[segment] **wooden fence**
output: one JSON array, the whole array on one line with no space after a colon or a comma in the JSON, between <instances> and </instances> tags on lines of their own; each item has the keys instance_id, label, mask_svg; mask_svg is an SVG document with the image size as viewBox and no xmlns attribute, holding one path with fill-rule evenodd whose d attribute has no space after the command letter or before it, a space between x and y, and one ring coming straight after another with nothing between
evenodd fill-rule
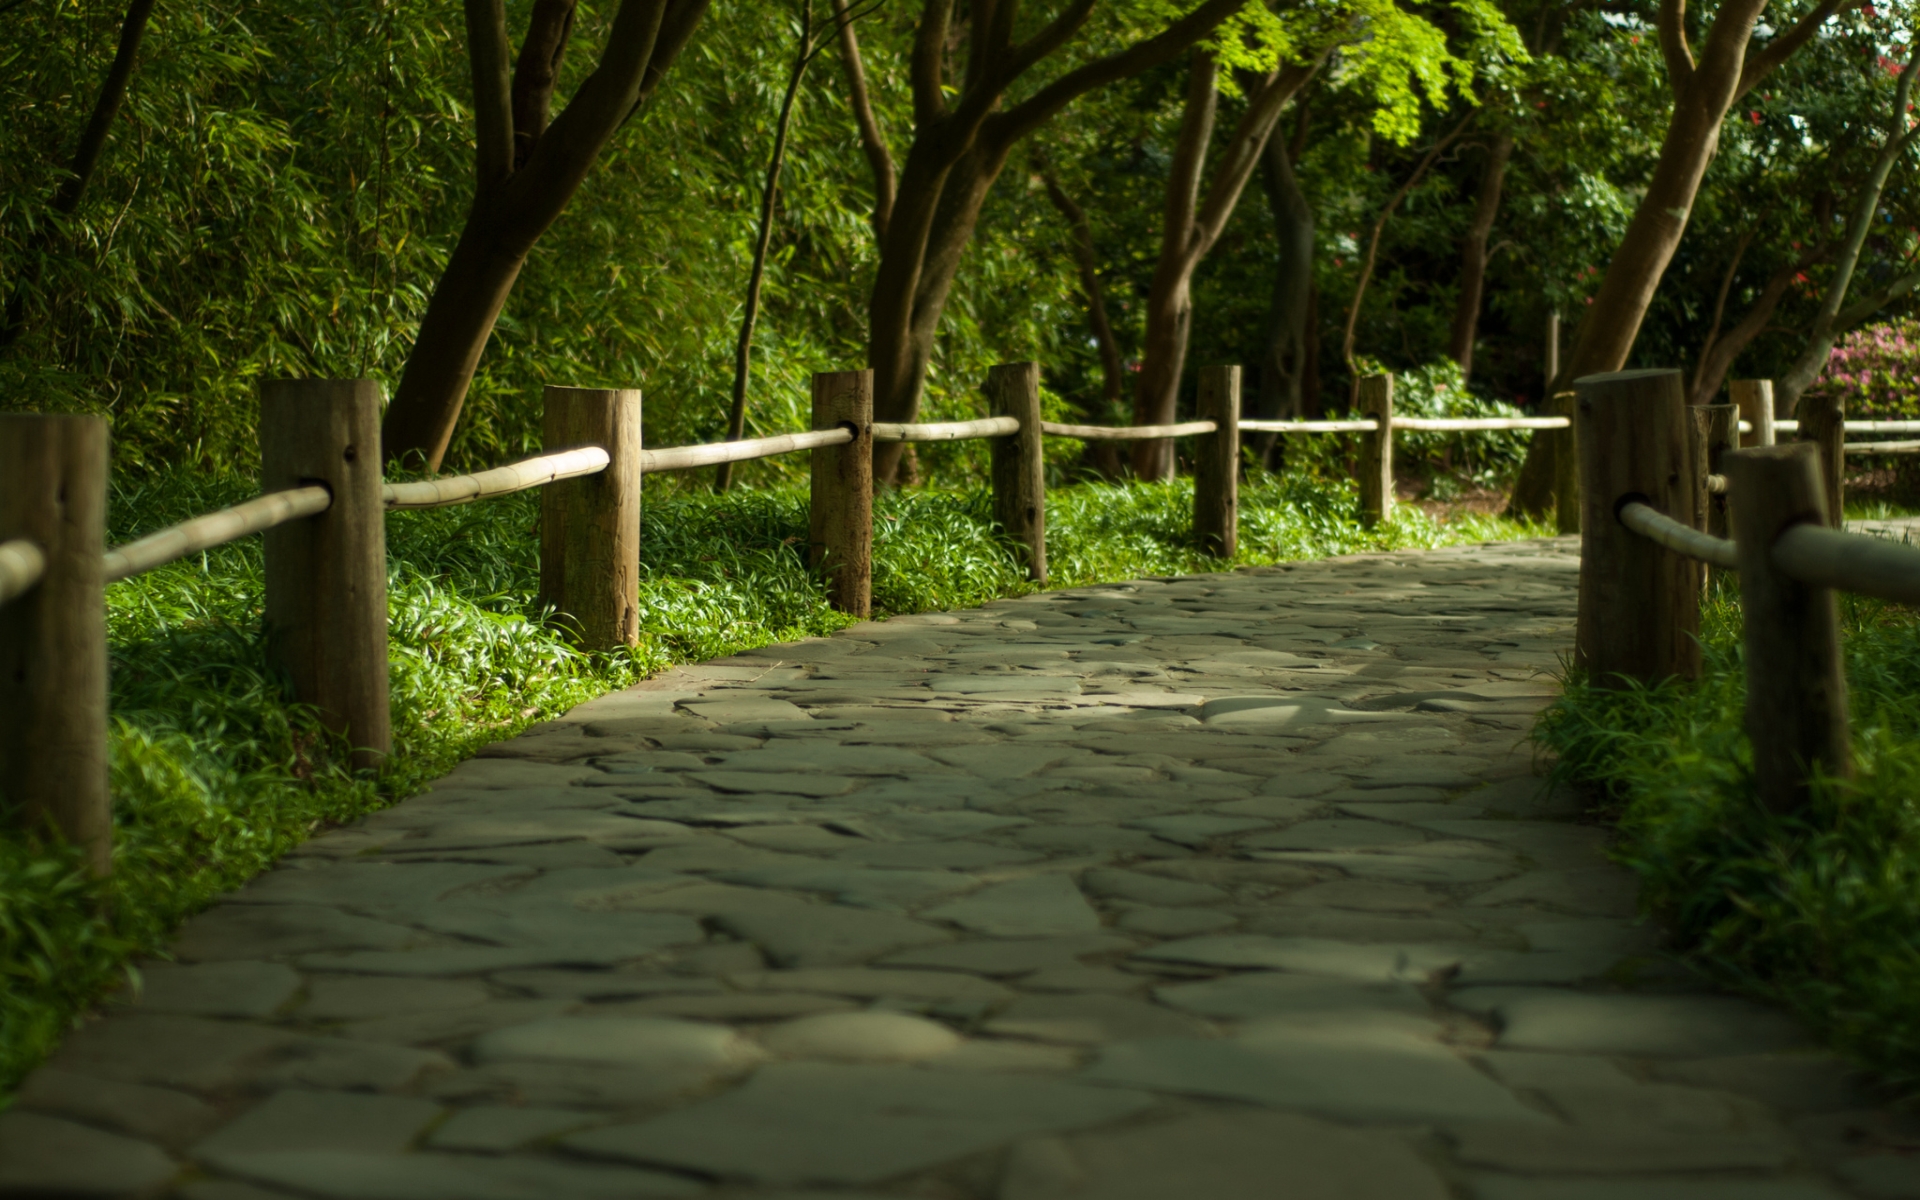
<instances>
[{"instance_id":1,"label":"wooden fence","mask_svg":"<svg viewBox=\"0 0 1920 1200\"><path fill-rule=\"evenodd\" d=\"M378 427L381 393L374 381L276 381L261 388L262 496L108 550L104 543L108 465L107 424L95 416L0 415L0 794L30 825L50 826L84 849L96 873L111 866L111 813L108 792L105 585L254 533L265 534L265 624L270 657L289 677L294 695L350 744L355 765L373 767L390 750L384 512L444 506L542 487L539 595L582 647L605 650L638 640L640 488L643 475L807 451L812 455L808 560L822 575L833 608L864 617L870 608L873 443L990 439L993 515L1018 546L1031 581L1047 579L1042 445L1046 436L1102 441L1197 437L1193 525L1208 553L1227 560L1236 552L1240 431L1359 434L1363 520L1376 525L1392 510L1394 430L1568 429L1568 418L1432 419L1394 417L1390 376L1361 381L1361 419L1240 422L1240 368L1208 367L1200 375L1199 420L1158 426L1106 427L1053 423L1041 419L1037 363L993 367L986 382L990 417L951 423L894 424L873 422L871 373L862 371L816 374L812 386L812 431L655 451L641 446L641 396L636 390L548 387L544 397L542 455L492 470L413 483L382 481Z\"/></svg>"},{"instance_id":2,"label":"wooden fence","mask_svg":"<svg viewBox=\"0 0 1920 1200\"><path fill-rule=\"evenodd\" d=\"M1920 547L1840 532L1839 470L1848 429L1882 430L1894 422L1844 422L1831 399L1803 401L1801 422L1774 422L1773 430L1798 429L1803 440L1774 445L1763 421L1738 421L1746 399L1736 389L1734 405L1689 407L1678 371L1656 370L1597 375L1576 381L1583 544L1575 661L1602 687L1698 675L1700 600L1709 566L1739 572L1747 694L1744 723L1752 745L1757 786L1762 801L1780 812L1804 803L1814 779L1849 777L1852 763L1835 589L1908 603L1920 603ZM1735 429L1759 435L1749 447L1735 446Z\"/></svg>"}]
</instances>

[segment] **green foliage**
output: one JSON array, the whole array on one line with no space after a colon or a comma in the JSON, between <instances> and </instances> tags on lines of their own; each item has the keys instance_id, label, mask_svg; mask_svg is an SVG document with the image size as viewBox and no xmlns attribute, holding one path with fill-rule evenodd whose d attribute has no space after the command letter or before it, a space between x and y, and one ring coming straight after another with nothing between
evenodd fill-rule
<instances>
[{"instance_id":1,"label":"green foliage","mask_svg":"<svg viewBox=\"0 0 1920 1200\"><path fill-rule=\"evenodd\" d=\"M675 662L704 659L844 627L801 560L807 523L805 493L779 489L651 500L644 511L641 645L631 653L586 655L570 647L530 611L537 580L536 500L531 492L482 504L391 515L389 629L396 754L379 776L350 774L311 715L288 701L284 682L267 667L260 636L261 544L253 538L115 585L109 593L116 872L105 886L88 882L72 852L46 837L0 832L0 1092L19 1079L99 995L129 974L130 955L160 953L177 922L266 867L309 835L400 799L485 744ZM982 494L912 490L884 494L876 509L874 601L881 614L970 606L1030 589ZM1218 568L1191 538L1191 483L1126 488L1092 485L1057 490L1048 497L1055 586ZM1360 531L1350 483L1260 477L1243 491L1242 563L1510 536L1528 528L1486 520L1447 527L1410 512L1377 533ZM249 494L252 481L184 471L148 479L115 494L112 537L117 541Z\"/></svg>"},{"instance_id":2,"label":"green foliage","mask_svg":"<svg viewBox=\"0 0 1920 1200\"><path fill-rule=\"evenodd\" d=\"M1768 813L1754 798L1750 747L1741 727L1744 690L1737 604L1724 596L1705 613L1705 670L1699 684L1603 691L1576 677L1534 735L1558 756L1557 777L1595 789L1619 824L1618 858L1640 877L1643 902L1699 965L1725 983L1784 1005L1840 1047L1908 1091L1920 1085L1920 1011L1911 1003L1920 974L1920 808L1920 613L1864 601L1845 602L1846 651L1858 779L1821 782L1804 812Z\"/></svg>"}]
</instances>

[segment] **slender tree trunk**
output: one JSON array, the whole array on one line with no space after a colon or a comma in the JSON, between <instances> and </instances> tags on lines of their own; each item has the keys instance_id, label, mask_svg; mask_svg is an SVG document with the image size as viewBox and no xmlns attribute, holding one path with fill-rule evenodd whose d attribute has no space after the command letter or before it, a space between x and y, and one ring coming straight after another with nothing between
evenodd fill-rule
<instances>
[{"instance_id":1,"label":"slender tree trunk","mask_svg":"<svg viewBox=\"0 0 1920 1200\"><path fill-rule=\"evenodd\" d=\"M759 310L767 256L770 245L777 194L792 113L802 79L813 52L812 0L804 0L800 42L781 104L763 192L757 236L735 355L735 369L725 441L739 441L744 433L751 366L751 347ZM730 488L733 463L722 463L716 468L715 491L723 493ZM844 3L836 6L844 12ZM851 36L849 24L845 36Z\"/></svg>"},{"instance_id":2,"label":"slender tree trunk","mask_svg":"<svg viewBox=\"0 0 1920 1200\"><path fill-rule=\"evenodd\" d=\"M1191 278L1226 226L1248 181L1260 164L1284 106L1317 71L1319 62L1281 67L1263 77L1246 75L1241 79L1247 105L1223 148L1212 181L1200 192L1218 106L1217 65L1209 52L1201 50L1194 55L1185 110L1167 186L1160 252L1146 304L1142 364L1136 383L1134 415L1137 424L1159 424L1174 421L1192 322ZM1148 479L1171 479L1175 465L1171 439L1135 442L1131 461L1136 475Z\"/></svg>"},{"instance_id":3,"label":"slender tree trunk","mask_svg":"<svg viewBox=\"0 0 1920 1200\"><path fill-rule=\"evenodd\" d=\"M1460 366L1463 378L1470 378L1488 260L1488 242L1498 214L1504 182L1514 143L1510 135L1498 134L1489 143L1474 213L1463 247L1459 288L1450 333L1449 354Z\"/></svg>"},{"instance_id":4,"label":"slender tree trunk","mask_svg":"<svg viewBox=\"0 0 1920 1200\"><path fill-rule=\"evenodd\" d=\"M1686 41L1684 0L1662 0L1657 29L1675 102L1653 175L1604 275L1600 288L1580 323L1573 348L1552 390L1560 391L1582 376L1624 368L1644 317L1683 234L1702 179L1716 151L1721 126L1731 105L1807 41L1831 16L1859 0L1824 0L1757 51L1749 53L1753 31L1767 0L1723 0L1712 17L1698 63ZM1534 439L1508 507L1520 516L1543 516L1554 504L1552 473L1545 464L1550 439Z\"/></svg>"},{"instance_id":5,"label":"slender tree trunk","mask_svg":"<svg viewBox=\"0 0 1920 1200\"><path fill-rule=\"evenodd\" d=\"M1771 276L1753 305L1731 328L1710 338L1703 349L1688 398L1690 404L1711 404L1721 388L1738 357L1765 328L1796 276L1827 253L1822 251L1780 269Z\"/></svg>"},{"instance_id":6,"label":"slender tree trunk","mask_svg":"<svg viewBox=\"0 0 1920 1200\"><path fill-rule=\"evenodd\" d=\"M116 53L68 167L68 171L51 202L52 211L67 217L75 213L100 161L113 122L126 96L142 39L154 7L154 0L133 0L122 22ZM23 261L0 323L0 352L16 344L26 326L25 305L40 278L43 256L47 251L47 227L43 225Z\"/></svg>"},{"instance_id":7,"label":"slender tree trunk","mask_svg":"<svg viewBox=\"0 0 1920 1200\"><path fill-rule=\"evenodd\" d=\"M1303 413L1313 337L1311 321L1315 216L1294 172L1293 160L1299 152L1277 137L1269 139L1262 158L1263 183L1268 198L1278 252L1257 390L1251 415L1261 419L1297 418ZM1278 435L1257 434L1248 439L1258 461L1269 464Z\"/></svg>"},{"instance_id":8,"label":"slender tree trunk","mask_svg":"<svg viewBox=\"0 0 1920 1200\"><path fill-rule=\"evenodd\" d=\"M1051 201L1066 220L1078 276L1087 305L1089 326L1102 367L1102 395L1104 412L1110 413L1118 407L1124 394L1124 368L1119 348L1109 318L1090 223L1084 210L1065 190L1050 172L1042 171L1042 179Z\"/></svg>"},{"instance_id":9,"label":"slender tree trunk","mask_svg":"<svg viewBox=\"0 0 1920 1200\"><path fill-rule=\"evenodd\" d=\"M832 0L849 90L849 101L873 177L875 198L871 221L877 243L884 240L896 189L896 175L894 161L869 96L862 56L846 0Z\"/></svg>"}]
</instances>

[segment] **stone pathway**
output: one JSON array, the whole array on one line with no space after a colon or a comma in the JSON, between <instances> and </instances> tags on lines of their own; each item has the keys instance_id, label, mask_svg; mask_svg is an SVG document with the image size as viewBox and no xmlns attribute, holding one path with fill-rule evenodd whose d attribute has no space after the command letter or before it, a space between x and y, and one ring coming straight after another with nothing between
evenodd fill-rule
<instances>
[{"instance_id":1,"label":"stone pathway","mask_svg":"<svg viewBox=\"0 0 1920 1200\"><path fill-rule=\"evenodd\" d=\"M957 1200L1788 1200L1920 1196L1915 1127L1862 1102L1847 1071L1771 1011L1696 989L1634 919L1631 881L1603 858L1604 833L1543 787L1525 734L1571 637L1577 547L1554 540L1344 560L1075 590L877 624L675 672L594 702L464 764L422 797L321 838L184 928L175 965L150 965L144 997L74 1035L0 1120L0 1195L172 1195L194 1200L555 1200L679 1196Z\"/></svg>"}]
</instances>

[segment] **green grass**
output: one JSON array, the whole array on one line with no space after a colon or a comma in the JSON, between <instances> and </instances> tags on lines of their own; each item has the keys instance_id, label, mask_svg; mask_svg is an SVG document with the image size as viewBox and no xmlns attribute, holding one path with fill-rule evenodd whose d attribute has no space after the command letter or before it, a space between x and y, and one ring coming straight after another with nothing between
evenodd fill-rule
<instances>
[{"instance_id":1,"label":"green grass","mask_svg":"<svg viewBox=\"0 0 1920 1200\"><path fill-rule=\"evenodd\" d=\"M1678 947L1719 982L1787 1008L1829 1041L1911 1095L1920 1085L1920 825L1920 612L1852 598L1842 598L1857 779L1821 782L1807 810L1789 815L1767 813L1754 799L1750 746L1741 728L1744 688L1738 605L1722 596L1704 614L1705 671L1697 683L1603 692L1576 678L1536 731L1537 740L1557 753L1559 778L1591 788L1619 828L1616 857L1641 877L1643 906L1671 929Z\"/></svg>"},{"instance_id":2,"label":"green grass","mask_svg":"<svg viewBox=\"0 0 1920 1200\"><path fill-rule=\"evenodd\" d=\"M262 590L261 543L252 538L109 589L116 871L107 885L87 881L70 850L40 836L0 833L0 1095L4 1095L102 994L130 974L129 957L160 952L178 922L261 870L314 831L395 802L487 743L664 667L843 628L802 561L808 513L802 490L738 491L720 498L691 492L649 503L644 513L641 642L632 652L590 656L571 647L528 611L537 582L535 494L389 517L391 674L396 754L378 777L347 772L309 713L289 703L283 682L266 667L259 631ZM873 597L879 614L965 607L1028 589L1009 545L991 525L986 495L914 489L884 496L877 505ZM1053 587L1219 569L1190 538L1191 482L1157 485L1077 485L1049 494ZM1243 489L1239 565L1526 535L1539 530L1481 517L1443 526L1409 509L1380 531L1362 532L1350 483L1258 476ZM109 541L116 542L251 495L254 483L182 472L115 495Z\"/></svg>"}]
</instances>

